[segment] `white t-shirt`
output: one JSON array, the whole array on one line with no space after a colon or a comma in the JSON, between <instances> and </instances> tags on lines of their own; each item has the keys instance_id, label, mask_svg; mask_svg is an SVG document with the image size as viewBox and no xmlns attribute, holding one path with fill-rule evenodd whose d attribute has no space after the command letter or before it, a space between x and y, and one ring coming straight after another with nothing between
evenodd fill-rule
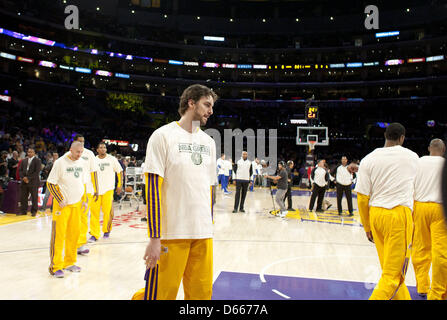
<instances>
[{"instance_id":1,"label":"white t-shirt","mask_svg":"<svg viewBox=\"0 0 447 320\"><path fill-rule=\"evenodd\" d=\"M96 159L98 167L98 178L99 190L98 194L103 195L107 192L115 189L115 173L119 173L123 171L121 166L118 161L115 157L108 154L106 154L105 158L101 159L98 155Z\"/></svg>"},{"instance_id":2,"label":"white t-shirt","mask_svg":"<svg viewBox=\"0 0 447 320\"><path fill-rule=\"evenodd\" d=\"M224 163L224 174L225 176L229 176L230 174L231 169L232 171L232 164L229 160L225 160Z\"/></svg>"},{"instance_id":3,"label":"white t-shirt","mask_svg":"<svg viewBox=\"0 0 447 320\"><path fill-rule=\"evenodd\" d=\"M424 156L419 159L418 166L417 174L415 180L415 187L414 200L420 202L431 202L442 203L442 173L445 161L445 158L440 156Z\"/></svg>"},{"instance_id":4,"label":"white t-shirt","mask_svg":"<svg viewBox=\"0 0 447 320\"><path fill-rule=\"evenodd\" d=\"M337 169L336 174L336 182L340 184L345 186L350 185L352 184L352 180L353 176L347 169L347 166L340 165Z\"/></svg>"},{"instance_id":5,"label":"white t-shirt","mask_svg":"<svg viewBox=\"0 0 447 320\"><path fill-rule=\"evenodd\" d=\"M68 205L74 204L80 202L85 191L85 173L84 175L85 167L84 160L81 159L74 161L69 158L67 153L55 161L48 177L47 181L52 184L58 185L64 199Z\"/></svg>"},{"instance_id":6,"label":"white t-shirt","mask_svg":"<svg viewBox=\"0 0 447 320\"><path fill-rule=\"evenodd\" d=\"M214 140L199 128L194 133L190 133L185 130L176 122L172 122L156 130L150 137L147 146L144 171L158 175L164 178L161 190L161 208L162 216L161 239L200 239L213 237L213 229L210 186L217 185L216 145Z\"/></svg>"},{"instance_id":7,"label":"white t-shirt","mask_svg":"<svg viewBox=\"0 0 447 320\"><path fill-rule=\"evenodd\" d=\"M315 183L320 187L322 187L326 186L328 182L326 179L328 173L324 168L317 166L314 172L314 176L312 177L311 175L310 179L312 184Z\"/></svg>"},{"instance_id":8,"label":"white t-shirt","mask_svg":"<svg viewBox=\"0 0 447 320\"><path fill-rule=\"evenodd\" d=\"M225 161L227 161L221 158L220 158L218 159L217 160L217 170L218 170L217 174L220 175L224 175L225 173Z\"/></svg>"},{"instance_id":9,"label":"white t-shirt","mask_svg":"<svg viewBox=\"0 0 447 320\"><path fill-rule=\"evenodd\" d=\"M257 165L256 161L252 161L252 175L256 175L258 174L257 169L258 169L258 165Z\"/></svg>"},{"instance_id":10,"label":"white t-shirt","mask_svg":"<svg viewBox=\"0 0 447 320\"><path fill-rule=\"evenodd\" d=\"M97 172L98 170L98 166L96 162L96 158L94 154L90 149L84 148L84 150L81 156L81 157L85 162L86 169L85 172L85 179L87 187L87 193L90 194L94 194L94 190L91 177L91 172Z\"/></svg>"},{"instance_id":11,"label":"white t-shirt","mask_svg":"<svg viewBox=\"0 0 447 320\"><path fill-rule=\"evenodd\" d=\"M415 152L401 146L395 146L391 147L385 147L376 149L362 159L359 166L355 191L365 195L370 196L369 206L379 207L387 209L391 209L400 205L413 209L414 184L419 158Z\"/></svg>"}]
</instances>

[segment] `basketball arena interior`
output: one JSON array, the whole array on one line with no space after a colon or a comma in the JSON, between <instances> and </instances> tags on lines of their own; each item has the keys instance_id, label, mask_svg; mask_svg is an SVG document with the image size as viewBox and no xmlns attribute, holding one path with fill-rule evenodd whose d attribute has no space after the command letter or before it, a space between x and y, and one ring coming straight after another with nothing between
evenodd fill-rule
<instances>
[{"instance_id":1,"label":"basketball arena interior","mask_svg":"<svg viewBox=\"0 0 447 320\"><path fill-rule=\"evenodd\" d=\"M336 183L328 180L323 205L317 203L318 211L308 209L312 193L311 177L320 160L325 159L326 171L333 175L343 157L358 165L365 156L385 144L385 133L390 124L399 123L405 127L404 147L421 157L429 155L429 144L434 139L447 140L447 2L440 0L377 1L371 9L368 1L274 0L0 0L0 149L1 153L0 262L0 300L131 300L138 290L146 286L144 253L148 241L148 199L145 195L144 163L150 136L160 127L179 120L179 100L187 86L198 84L208 87L217 95L211 115L201 130L220 136L215 153L217 161L223 152L233 167L240 160L242 151L248 151L248 159L254 164L250 186L240 212L234 204L237 188L233 171L224 189L220 178L212 196L213 226L212 300L369 300L383 276L376 245L365 236L365 225L360 214L354 178L350 194L353 208L348 210L346 195L338 209ZM59 280L48 269L53 254L52 207L57 197L46 189L51 170L45 168L70 151L73 142L80 135L85 139L84 148L96 153L101 142L122 167L121 193L114 191L111 224L113 231L86 244L89 254L77 254L76 264L83 272L68 272ZM30 197L28 211L22 212L20 162L28 157L29 147L40 160L37 213ZM280 187L264 176L275 175L280 161L290 167L288 214L280 217L275 195ZM426 300L428 292L420 292L421 285L410 258L403 279L412 300ZM183 292L184 279L175 299L186 299L187 289ZM438 266L427 271L431 278ZM446 272L442 281L447 293ZM260 152L260 138L266 149ZM447 252L440 252L446 264Z\"/></svg>"}]
</instances>

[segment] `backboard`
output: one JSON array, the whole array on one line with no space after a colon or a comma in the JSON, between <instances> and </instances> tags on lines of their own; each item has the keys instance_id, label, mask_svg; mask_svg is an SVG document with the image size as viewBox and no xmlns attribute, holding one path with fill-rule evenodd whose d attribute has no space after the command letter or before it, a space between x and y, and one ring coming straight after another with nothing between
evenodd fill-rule
<instances>
[{"instance_id":1,"label":"backboard","mask_svg":"<svg viewBox=\"0 0 447 320\"><path fill-rule=\"evenodd\" d=\"M316 146L328 146L329 144L328 127L309 127L297 126L297 138L296 143L297 145L308 146L308 141L316 141Z\"/></svg>"}]
</instances>

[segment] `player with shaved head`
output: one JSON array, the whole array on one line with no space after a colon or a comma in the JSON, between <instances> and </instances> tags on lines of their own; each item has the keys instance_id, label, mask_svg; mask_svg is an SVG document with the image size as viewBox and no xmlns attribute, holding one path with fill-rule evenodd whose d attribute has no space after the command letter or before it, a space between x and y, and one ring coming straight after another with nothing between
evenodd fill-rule
<instances>
[{"instance_id":1,"label":"player with shaved head","mask_svg":"<svg viewBox=\"0 0 447 320\"><path fill-rule=\"evenodd\" d=\"M55 161L47 180L47 185L54 198L52 213L52 228L50 246L50 263L49 270L50 274L57 278L64 277L64 270L75 272L80 272L81 268L75 265L77 258L77 246L80 230L80 218L81 210L87 206L87 202L84 169L85 167L81 156L84 150L82 143L78 142L73 142L69 151L63 156Z\"/></svg>"},{"instance_id":2,"label":"player with shaved head","mask_svg":"<svg viewBox=\"0 0 447 320\"><path fill-rule=\"evenodd\" d=\"M432 139L428 148L430 155L419 158L419 164L415 181L414 206L413 216L415 228L414 235L412 260L416 277L418 295L427 296L427 300L443 300L447 299L447 227L443 214L442 187L442 172L445 162L444 156L446 149L444 142L440 139ZM429 275L430 265L432 268L432 282L430 287L430 279Z\"/></svg>"}]
</instances>

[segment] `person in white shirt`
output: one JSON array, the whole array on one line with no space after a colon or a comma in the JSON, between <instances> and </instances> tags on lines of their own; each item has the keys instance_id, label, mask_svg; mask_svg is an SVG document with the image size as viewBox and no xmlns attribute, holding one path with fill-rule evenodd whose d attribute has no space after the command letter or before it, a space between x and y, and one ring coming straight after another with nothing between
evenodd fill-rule
<instances>
[{"instance_id":1,"label":"person in white shirt","mask_svg":"<svg viewBox=\"0 0 447 320\"><path fill-rule=\"evenodd\" d=\"M116 190L117 194L120 194L122 190L123 172L122 168L117 159L107 153L107 148L105 142L98 143L97 151L98 155L96 155L98 168L98 191L99 197L97 201L92 203L91 207L90 230L91 237L90 240L95 242L100 236L100 213L102 208L103 216L103 224L102 229L104 238L108 238L112 229L112 224L114 215L113 204L113 198L115 187L115 173L118 179Z\"/></svg>"},{"instance_id":2,"label":"person in white shirt","mask_svg":"<svg viewBox=\"0 0 447 320\"><path fill-rule=\"evenodd\" d=\"M353 174L348 171L348 159L346 156L342 156L341 161L341 165L338 166L335 171L336 190L337 198L337 206L338 214L342 216L342 202L343 196L345 194L348 206L349 216L353 216L353 211L352 194L351 187L353 179Z\"/></svg>"},{"instance_id":3,"label":"person in white shirt","mask_svg":"<svg viewBox=\"0 0 447 320\"><path fill-rule=\"evenodd\" d=\"M223 177L225 185L224 192L224 194L230 194L232 193L228 190L229 180L232 170L232 165L231 161L227 160L224 160L223 165L224 171L224 175Z\"/></svg>"},{"instance_id":4,"label":"person in white shirt","mask_svg":"<svg viewBox=\"0 0 447 320\"><path fill-rule=\"evenodd\" d=\"M359 213L368 240L375 243L382 270L381 278L370 296L371 300L382 300L395 299L400 300L411 299L409 292L405 284L405 276L411 254L411 249L413 234L413 223L412 212L413 208L414 184L419 161L418 155L409 149L402 147L405 137L405 129L400 123L391 123L385 130L385 146L374 150L361 160L358 170L356 189Z\"/></svg>"},{"instance_id":5,"label":"person in white shirt","mask_svg":"<svg viewBox=\"0 0 447 320\"><path fill-rule=\"evenodd\" d=\"M239 212L245 213L244 206L245 200L249 185L253 183L250 179L253 170L251 161L248 158L248 154L246 151L242 151L242 156L235 164L233 169L235 174L236 186L236 192L233 213L237 213L239 207Z\"/></svg>"},{"instance_id":6,"label":"person in white shirt","mask_svg":"<svg viewBox=\"0 0 447 320\"><path fill-rule=\"evenodd\" d=\"M212 295L213 275L213 197L217 183L216 143L210 136L200 129L212 114L217 95L208 87L196 84L185 89L180 97L179 112L181 119L163 126L154 131L148 141L145 160L145 173L148 233L150 238L143 258L147 267L146 278L146 287L135 293L132 299L159 300L175 300L182 280L185 300L210 300Z\"/></svg>"},{"instance_id":7,"label":"person in white shirt","mask_svg":"<svg viewBox=\"0 0 447 320\"><path fill-rule=\"evenodd\" d=\"M417 291L421 296L426 296L428 300L447 300L447 225L443 213L443 205L441 189L442 183L442 172L445 162L444 156L446 149L444 142L440 139L433 139L428 148L430 155L421 157L418 163L418 168L414 184L414 208L413 212L414 228L414 235L412 261L416 275ZM430 289L430 276L429 278L430 265L432 268L432 281Z\"/></svg>"},{"instance_id":8,"label":"person in white shirt","mask_svg":"<svg viewBox=\"0 0 447 320\"><path fill-rule=\"evenodd\" d=\"M63 270L67 270L73 272L80 272L81 268L75 265L77 258L77 246L80 230L80 219L81 211L87 207L87 198L84 172L85 168L84 161L80 158L84 148L80 142L73 142L69 152L55 161L48 177L47 182L47 186L54 198L52 213L52 228L50 246L50 263L49 270L50 274L57 278L63 278L64 274Z\"/></svg>"},{"instance_id":9,"label":"person in white shirt","mask_svg":"<svg viewBox=\"0 0 447 320\"><path fill-rule=\"evenodd\" d=\"M78 243L78 254L83 255L87 255L90 251L85 244L87 244L88 222L90 207L92 204L98 200L98 183L97 172L96 157L92 151L84 147L85 139L83 135L78 134L74 137L74 141L80 142L84 148L82 153L81 158L84 162L85 168L84 172L86 184L86 188L88 200L88 205L85 211L81 213L80 235Z\"/></svg>"},{"instance_id":10,"label":"person in white shirt","mask_svg":"<svg viewBox=\"0 0 447 320\"><path fill-rule=\"evenodd\" d=\"M316 212L323 212L322 208L324 197L326 191L326 187L330 179L329 174L325 168L325 160L321 158L318 162L316 167L312 170L310 178L311 183L312 187L312 191L309 206L309 211L312 211L315 204L315 200L317 199L317 203Z\"/></svg>"},{"instance_id":11,"label":"person in white shirt","mask_svg":"<svg viewBox=\"0 0 447 320\"><path fill-rule=\"evenodd\" d=\"M225 191L223 192L228 192L225 178L225 174L227 166L224 153L222 153L220 158L218 159L217 160L217 168L218 182L221 186L221 190Z\"/></svg>"},{"instance_id":12,"label":"person in white shirt","mask_svg":"<svg viewBox=\"0 0 447 320\"><path fill-rule=\"evenodd\" d=\"M258 167L259 160L256 157L254 161L252 161L252 174L251 179L252 183L250 186L250 192L252 192L254 191L254 187L256 183L257 177L258 177L260 173Z\"/></svg>"}]
</instances>

